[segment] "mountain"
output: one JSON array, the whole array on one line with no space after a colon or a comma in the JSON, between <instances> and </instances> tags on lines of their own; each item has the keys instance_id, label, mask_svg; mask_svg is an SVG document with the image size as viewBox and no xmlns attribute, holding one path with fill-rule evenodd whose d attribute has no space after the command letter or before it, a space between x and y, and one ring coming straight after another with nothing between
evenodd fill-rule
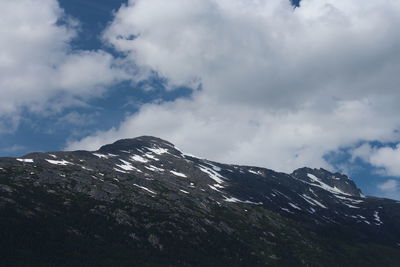
<instances>
[{"instance_id":1,"label":"mountain","mask_svg":"<svg viewBox=\"0 0 400 267\"><path fill-rule=\"evenodd\" d=\"M289 174L257 167L222 164L184 154L171 143L154 137L143 136L137 138L120 140L92 152L87 151L32 153L20 158L0 158L0 266L367 266L400 266L400 201L364 196L351 179L344 175L321 169L300 168Z\"/></svg>"}]
</instances>

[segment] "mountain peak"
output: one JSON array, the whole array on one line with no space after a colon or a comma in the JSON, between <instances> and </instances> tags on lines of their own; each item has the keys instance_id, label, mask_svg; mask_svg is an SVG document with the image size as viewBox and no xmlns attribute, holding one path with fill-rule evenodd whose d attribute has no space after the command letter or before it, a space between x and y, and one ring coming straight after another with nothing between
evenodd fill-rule
<instances>
[{"instance_id":1,"label":"mountain peak","mask_svg":"<svg viewBox=\"0 0 400 267\"><path fill-rule=\"evenodd\" d=\"M150 136L141 136L135 138L121 139L113 143L102 146L98 151L101 152L113 153L117 152L126 151L145 148L159 148L170 149L178 151L173 144L165 140L156 137Z\"/></svg>"},{"instance_id":2,"label":"mountain peak","mask_svg":"<svg viewBox=\"0 0 400 267\"><path fill-rule=\"evenodd\" d=\"M315 184L319 184L322 186L329 187L333 190L338 190L346 194L359 197L362 196L361 190L357 187L355 183L347 176L343 174L337 172L333 173L329 171L322 168L316 169L315 167L314 169L305 167L295 170L291 175L294 177L305 182Z\"/></svg>"}]
</instances>

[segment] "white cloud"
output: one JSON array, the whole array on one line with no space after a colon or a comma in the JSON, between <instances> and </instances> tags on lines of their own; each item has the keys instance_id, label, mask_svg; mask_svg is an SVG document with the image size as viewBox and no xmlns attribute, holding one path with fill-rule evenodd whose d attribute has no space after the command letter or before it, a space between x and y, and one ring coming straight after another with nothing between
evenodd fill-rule
<instances>
[{"instance_id":1,"label":"white cloud","mask_svg":"<svg viewBox=\"0 0 400 267\"><path fill-rule=\"evenodd\" d=\"M383 136L394 138L385 132L397 120L395 115L380 123L379 127L372 127L368 123L371 118L377 118L381 116L378 109L371 110L370 106L363 101L347 102L342 104L332 113L321 113L305 110L290 113L284 112L267 113L263 110L241 105L221 105L212 100L196 96L194 100L182 100L158 105L150 104L143 106L138 113L129 117L118 127L105 132L99 132L78 142L70 143L68 149L97 149L100 145L111 142L120 138L128 138L144 134L158 136L169 140L187 152L226 162L265 166L284 171L289 171L302 166L323 167L330 168L323 158L325 153L343 146L349 146L360 139L375 139Z\"/></svg>"},{"instance_id":2,"label":"white cloud","mask_svg":"<svg viewBox=\"0 0 400 267\"><path fill-rule=\"evenodd\" d=\"M70 41L76 36L76 23L65 15L56 0L2 0L0 6L0 130L13 121L17 126L21 110L40 112L49 109L56 109L63 105L75 104L78 100L100 95L105 87L110 85L125 76L119 69L113 67L114 59L107 53L100 51L73 51L69 45Z\"/></svg>"},{"instance_id":3,"label":"white cloud","mask_svg":"<svg viewBox=\"0 0 400 267\"><path fill-rule=\"evenodd\" d=\"M394 114L399 114L400 82L400 38L397 27L400 23L400 2L396 0L302 0L300 8L294 10L289 1L281 0L258 1L238 0L136 0L123 7L117 12L114 20L104 34L104 39L140 67L144 76L151 69L168 78L171 86L183 84L195 86L200 81L203 90L195 91L191 99L159 104L148 104L142 107L138 113L127 117L121 125L108 131L96 133L80 141L69 143L68 149L84 148L95 149L101 145L119 138L148 134L163 137L175 143L186 151L220 161L259 165L286 171L305 165L330 168L323 158L327 152L363 141L393 142L400 138L395 130L399 129L400 119Z\"/></svg>"},{"instance_id":4,"label":"white cloud","mask_svg":"<svg viewBox=\"0 0 400 267\"><path fill-rule=\"evenodd\" d=\"M105 33L105 39L119 50L128 54L131 59L144 69L152 69L167 77L174 84L186 84L199 79L208 95L217 98L221 102L237 102L241 104L258 105L264 108L293 108L305 105L314 105L320 108L330 108L334 103L334 99L349 100L359 99L360 95L373 97L396 93L397 89L400 55L399 50L400 36L396 34L400 18L399 14L400 4L395 0L378 1L318 0L304 0L300 9L293 10L290 1L282 0L263 1L227 0L173 0L166 2L162 0L130 1L130 5L121 8L114 21Z\"/></svg>"},{"instance_id":5,"label":"white cloud","mask_svg":"<svg viewBox=\"0 0 400 267\"><path fill-rule=\"evenodd\" d=\"M81 51L70 55L66 59L59 67L57 75L54 80L54 86L62 89L69 93L84 96L98 96L110 85L120 80L125 77L127 78L115 65L113 56L103 51Z\"/></svg>"},{"instance_id":6,"label":"white cloud","mask_svg":"<svg viewBox=\"0 0 400 267\"><path fill-rule=\"evenodd\" d=\"M372 147L368 144L365 144L352 151L353 158L359 157L366 162L376 167L381 169L381 174L383 175L396 176L400 176L400 143L395 147Z\"/></svg>"},{"instance_id":7,"label":"white cloud","mask_svg":"<svg viewBox=\"0 0 400 267\"><path fill-rule=\"evenodd\" d=\"M388 180L383 183L377 185L379 186L377 186L383 196L389 198L400 200L400 189L399 182L396 180Z\"/></svg>"},{"instance_id":8,"label":"white cloud","mask_svg":"<svg viewBox=\"0 0 400 267\"><path fill-rule=\"evenodd\" d=\"M374 151L374 152L370 157L369 159L370 163L376 166L385 168L387 174L396 176L400 176L400 145L396 145L398 146L396 148L386 147L380 148Z\"/></svg>"},{"instance_id":9,"label":"white cloud","mask_svg":"<svg viewBox=\"0 0 400 267\"><path fill-rule=\"evenodd\" d=\"M357 158L361 159L367 162L373 150L370 144L365 143L351 150L350 153L352 157L352 161L356 160Z\"/></svg>"}]
</instances>

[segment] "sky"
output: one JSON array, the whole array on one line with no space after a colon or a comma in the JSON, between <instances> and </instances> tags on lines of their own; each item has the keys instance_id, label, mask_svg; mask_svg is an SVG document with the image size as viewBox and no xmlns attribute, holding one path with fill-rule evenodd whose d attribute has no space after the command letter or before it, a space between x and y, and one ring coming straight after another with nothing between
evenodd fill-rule
<instances>
[{"instance_id":1,"label":"sky","mask_svg":"<svg viewBox=\"0 0 400 267\"><path fill-rule=\"evenodd\" d=\"M366 195L400 199L400 82L400 36L397 29L400 24L400 2L396 0L303 0L297 3L284 0L2 0L0 8L0 156L19 156L34 151L76 150L81 149L93 150L122 138L152 135L168 140L185 152L221 162L259 166L289 173L297 168L305 166L343 172L351 177Z\"/></svg>"}]
</instances>

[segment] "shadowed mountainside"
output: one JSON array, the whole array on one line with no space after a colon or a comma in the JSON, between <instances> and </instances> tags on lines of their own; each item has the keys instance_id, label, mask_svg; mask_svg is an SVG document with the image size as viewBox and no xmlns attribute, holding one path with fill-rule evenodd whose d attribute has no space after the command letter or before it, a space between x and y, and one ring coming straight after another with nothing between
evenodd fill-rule
<instances>
[{"instance_id":1,"label":"shadowed mountainside","mask_svg":"<svg viewBox=\"0 0 400 267\"><path fill-rule=\"evenodd\" d=\"M20 158L0 158L0 266L259 266L400 266L400 203L393 200L363 196L352 180L344 175L320 169L301 168L288 175L263 168L223 164L187 155L177 149L173 144L155 137L144 136L136 138L120 140L93 152L85 151L40 153L32 153Z\"/></svg>"}]
</instances>

